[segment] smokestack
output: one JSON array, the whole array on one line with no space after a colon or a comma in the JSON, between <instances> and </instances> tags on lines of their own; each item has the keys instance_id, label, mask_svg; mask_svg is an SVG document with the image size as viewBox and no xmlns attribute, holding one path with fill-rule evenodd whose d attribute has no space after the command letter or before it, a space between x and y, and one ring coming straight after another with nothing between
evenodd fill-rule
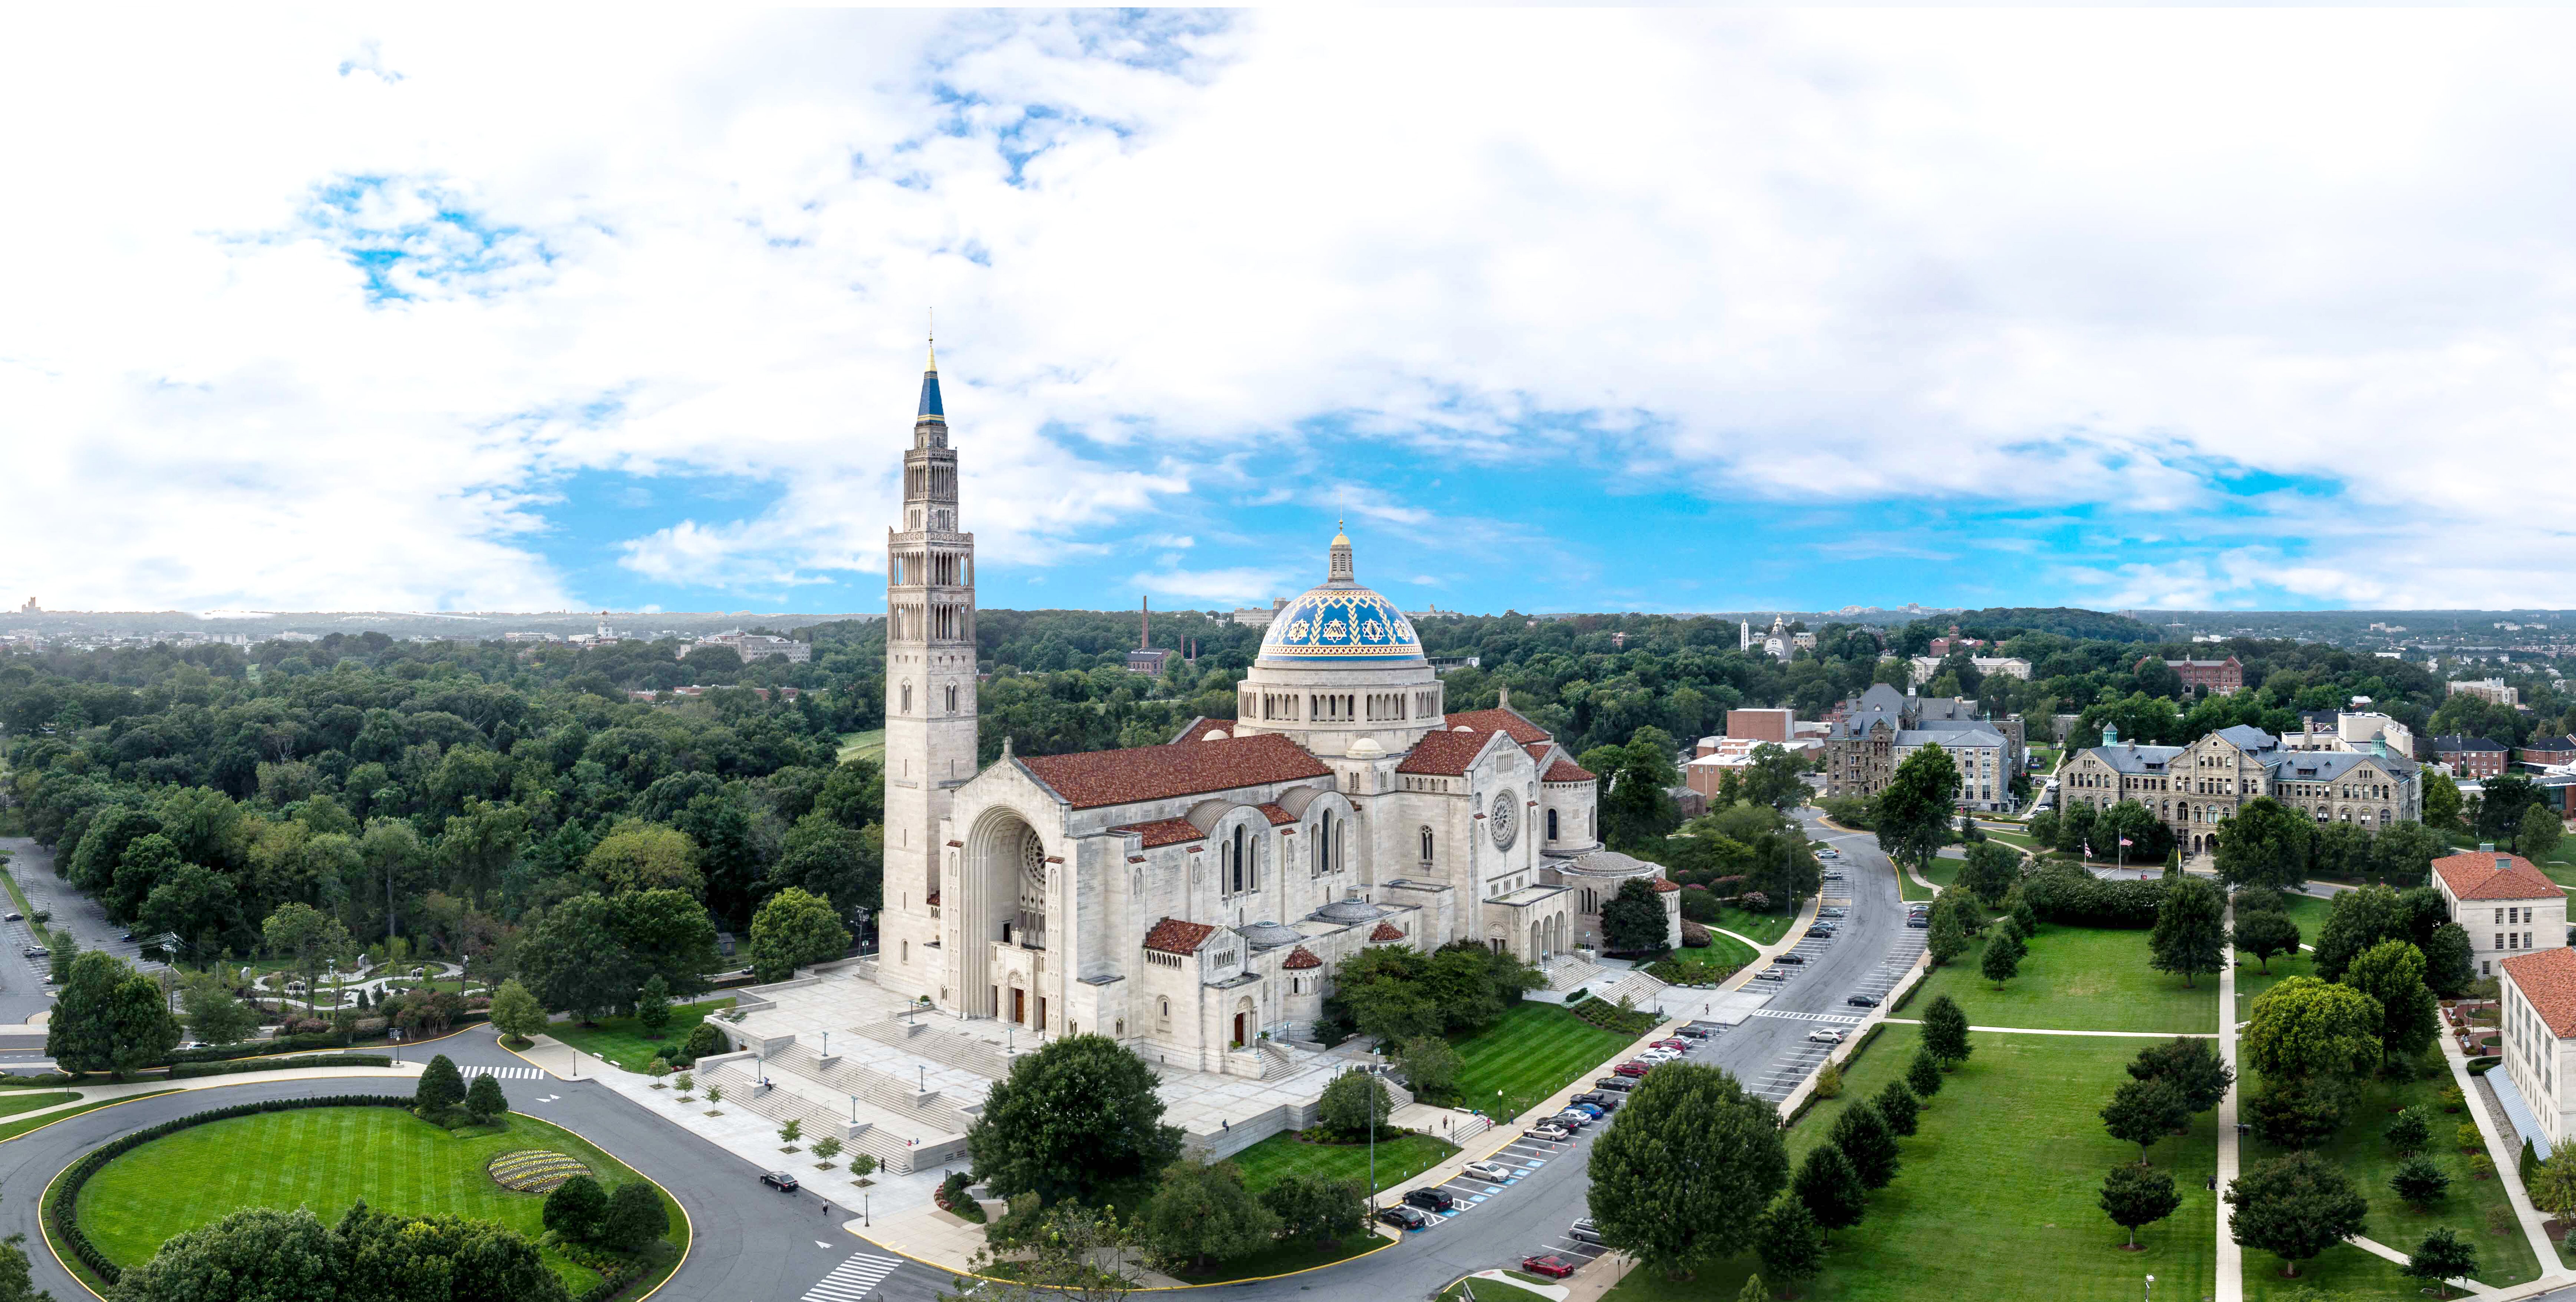
<instances>
[{"instance_id":1,"label":"smokestack","mask_svg":"<svg viewBox=\"0 0 2576 1302\"><path fill-rule=\"evenodd\" d=\"M1140 597L1141 626L1140 631L1140 650L1150 649L1150 597Z\"/></svg>"}]
</instances>

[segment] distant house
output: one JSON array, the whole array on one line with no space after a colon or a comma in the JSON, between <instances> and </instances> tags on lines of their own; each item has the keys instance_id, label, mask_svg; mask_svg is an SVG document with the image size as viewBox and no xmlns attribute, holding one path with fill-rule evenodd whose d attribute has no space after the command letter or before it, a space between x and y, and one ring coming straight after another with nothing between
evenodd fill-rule
<instances>
[{"instance_id":1,"label":"distant house","mask_svg":"<svg viewBox=\"0 0 2576 1302\"><path fill-rule=\"evenodd\" d=\"M2561 734L2554 736L2536 736L2528 740L2520 747L2521 759L2527 764L2556 766L2576 763L2576 736Z\"/></svg>"},{"instance_id":2,"label":"distant house","mask_svg":"<svg viewBox=\"0 0 2576 1302\"><path fill-rule=\"evenodd\" d=\"M2446 766L2454 776L2482 779L2501 775L2505 771L2508 748L2500 743L2481 737L2444 736L2433 739L2435 761Z\"/></svg>"},{"instance_id":3,"label":"distant house","mask_svg":"<svg viewBox=\"0 0 2576 1302\"><path fill-rule=\"evenodd\" d=\"M810 661L812 649L810 644L783 637L761 634L747 634L738 631L709 635L681 648L678 654L683 658L692 653L721 647L735 650L744 664L763 658L777 657L788 663L806 663Z\"/></svg>"},{"instance_id":4,"label":"distant house","mask_svg":"<svg viewBox=\"0 0 2576 1302\"><path fill-rule=\"evenodd\" d=\"M2232 654L2223 660L2169 659L2163 661L2165 666L2175 671L2186 688L2200 688L2212 695L2231 695L2244 687L2242 664Z\"/></svg>"},{"instance_id":5,"label":"distant house","mask_svg":"<svg viewBox=\"0 0 2576 1302\"><path fill-rule=\"evenodd\" d=\"M2447 684L2448 693L2454 695L2470 695L2493 704L2511 707L2520 706L2519 689L2507 685L2501 677L2488 679L2454 681Z\"/></svg>"}]
</instances>

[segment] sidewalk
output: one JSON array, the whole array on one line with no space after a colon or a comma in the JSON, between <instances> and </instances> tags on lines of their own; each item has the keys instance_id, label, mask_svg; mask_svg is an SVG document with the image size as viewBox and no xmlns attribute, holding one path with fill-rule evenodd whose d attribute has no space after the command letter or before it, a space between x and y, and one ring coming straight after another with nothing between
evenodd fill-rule
<instances>
[{"instance_id":1,"label":"sidewalk","mask_svg":"<svg viewBox=\"0 0 2576 1302\"><path fill-rule=\"evenodd\" d=\"M2535 1208L2518 1174L2521 1144L2519 1137L2500 1131L2487 1109L2479 1105L2477 1083L2467 1072L2468 1058L2461 1052L2446 1019L2436 1039L2455 1084L2467 1101L2462 1109L2478 1127L2488 1154L2538 1262L2542 1280L2564 1282L2567 1273L2546 1231L2547 1215Z\"/></svg>"},{"instance_id":2,"label":"sidewalk","mask_svg":"<svg viewBox=\"0 0 2576 1302\"><path fill-rule=\"evenodd\" d=\"M2232 1237L2232 1209L2224 1196L2241 1169L2240 1139L2237 1128L2240 1089L2232 1082L2217 1111L2218 1144L2216 1178L2219 1196L2216 1202L2216 1257L2215 1302L2243 1302L2243 1249ZM2241 1076L2235 1018L2236 963L2231 949L2220 975L2218 1044L2220 1060L2232 1072ZM2232 900L2222 919L2232 932L2234 918Z\"/></svg>"}]
</instances>

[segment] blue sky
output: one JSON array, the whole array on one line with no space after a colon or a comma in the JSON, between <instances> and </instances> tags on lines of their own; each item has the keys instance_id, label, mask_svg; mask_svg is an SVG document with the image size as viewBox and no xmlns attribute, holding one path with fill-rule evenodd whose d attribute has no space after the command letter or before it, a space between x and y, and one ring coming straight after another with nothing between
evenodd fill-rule
<instances>
[{"instance_id":1,"label":"blue sky","mask_svg":"<svg viewBox=\"0 0 2576 1302\"><path fill-rule=\"evenodd\" d=\"M138 35L71 11L0 19L0 48L56 53L0 66L0 112L62 124L5 146L32 200L0 213L12 306L0 325L0 407L13 413L13 531L0 582L60 608L872 610L931 307L990 605L1237 605L1310 584L1336 517L1348 517L1365 575L1410 607L1694 610L2063 603L2118 608L2576 606L2576 540L2551 487L2576 479L2575 88L2552 59L2576 27L2559 11L2011 11L1948 13L1446 10L1349 13L776 12L669 25L535 14L501 44L424 14L183 15ZM1618 94L1565 71L1619 67Z\"/></svg>"}]
</instances>

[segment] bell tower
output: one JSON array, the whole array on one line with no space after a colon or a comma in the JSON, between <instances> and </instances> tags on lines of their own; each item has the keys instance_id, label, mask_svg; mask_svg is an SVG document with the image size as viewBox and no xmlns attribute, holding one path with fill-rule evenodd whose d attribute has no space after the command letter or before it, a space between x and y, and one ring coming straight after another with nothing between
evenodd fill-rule
<instances>
[{"instance_id":1,"label":"bell tower","mask_svg":"<svg viewBox=\"0 0 2576 1302\"><path fill-rule=\"evenodd\" d=\"M950 447L933 348L923 377L912 443L904 454L904 493L899 526L888 531L884 890L888 924L881 941L880 981L886 986L948 1002L937 909L941 862L937 831L949 813L953 791L976 773L978 737L973 535L960 529L956 452Z\"/></svg>"}]
</instances>

